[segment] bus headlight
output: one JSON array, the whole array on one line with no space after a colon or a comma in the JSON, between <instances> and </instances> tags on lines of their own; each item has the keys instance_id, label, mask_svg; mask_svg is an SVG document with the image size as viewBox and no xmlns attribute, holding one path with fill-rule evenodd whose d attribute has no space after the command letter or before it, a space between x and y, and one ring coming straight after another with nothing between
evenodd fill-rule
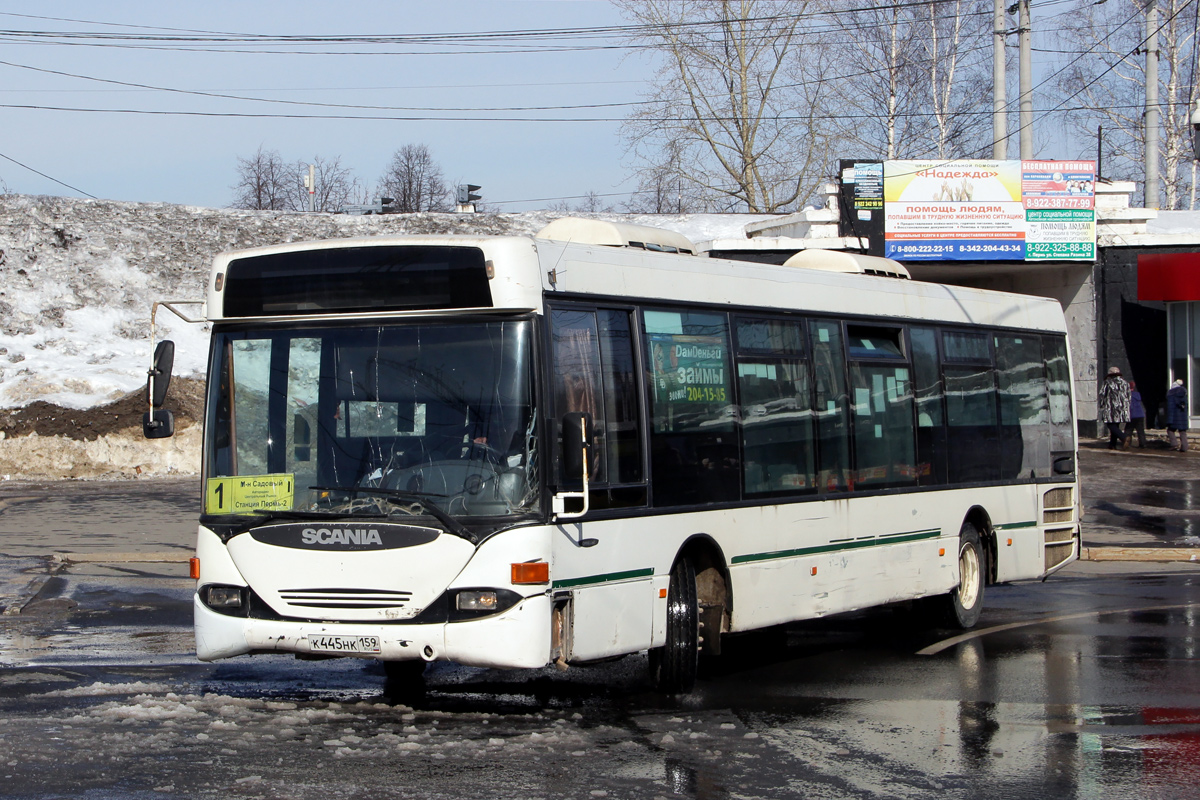
<instances>
[{"instance_id":1,"label":"bus headlight","mask_svg":"<svg viewBox=\"0 0 1200 800\"><path fill-rule=\"evenodd\" d=\"M203 588L201 598L205 605L215 610L224 611L243 608L244 602L243 589L239 587L210 585Z\"/></svg>"},{"instance_id":2,"label":"bus headlight","mask_svg":"<svg viewBox=\"0 0 1200 800\"><path fill-rule=\"evenodd\" d=\"M482 590L459 591L456 596L456 609L460 611L468 611L486 613L490 613L499 609L499 599L496 591Z\"/></svg>"}]
</instances>

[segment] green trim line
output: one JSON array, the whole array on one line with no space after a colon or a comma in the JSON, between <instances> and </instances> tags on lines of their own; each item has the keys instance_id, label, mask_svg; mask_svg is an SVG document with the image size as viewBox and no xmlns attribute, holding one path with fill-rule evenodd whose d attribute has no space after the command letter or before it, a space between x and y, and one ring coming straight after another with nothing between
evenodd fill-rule
<instances>
[{"instance_id":1,"label":"green trim line","mask_svg":"<svg viewBox=\"0 0 1200 800\"><path fill-rule=\"evenodd\" d=\"M552 588L556 589L563 588L574 588L591 585L608 583L637 578L652 577L654 573L654 568L639 569L564 580L557 580L552 583Z\"/></svg>"},{"instance_id":2,"label":"green trim line","mask_svg":"<svg viewBox=\"0 0 1200 800\"><path fill-rule=\"evenodd\" d=\"M993 526L995 530L1010 530L1028 528L1036 528L1037 524L1036 519L1035 521L1017 522L1015 523L999 524Z\"/></svg>"},{"instance_id":3,"label":"green trim line","mask_svg":"<svg viewBox=\"0 0 1200 800\"><path fill-rule=\"evenodd\" d=\"M940 529L927 530L886 534L853 540L841 540L826 545L773 552L748 554L733 557L732 562L734 564L790 558L851 550L886 545L919 541L938 538L942 534Z\"/></svg>"}]
</instances>

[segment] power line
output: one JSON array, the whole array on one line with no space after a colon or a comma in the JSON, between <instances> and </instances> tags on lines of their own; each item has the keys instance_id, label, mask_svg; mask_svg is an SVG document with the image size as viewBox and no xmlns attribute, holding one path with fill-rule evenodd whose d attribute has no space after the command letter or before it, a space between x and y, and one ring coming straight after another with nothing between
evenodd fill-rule
<instances>
[{"instance_id":1,"label":"power line","mask_svg":"<svg viewBox=\"0 0 1200 800\"><path fill-rule=\"evenodd\" d=\"M100 199L95 196L85 191L38 170L7 155L0 153L0 157L27 170L62 186L84 195L89 198L94 199Z\"/></svg>"}]
</instances>

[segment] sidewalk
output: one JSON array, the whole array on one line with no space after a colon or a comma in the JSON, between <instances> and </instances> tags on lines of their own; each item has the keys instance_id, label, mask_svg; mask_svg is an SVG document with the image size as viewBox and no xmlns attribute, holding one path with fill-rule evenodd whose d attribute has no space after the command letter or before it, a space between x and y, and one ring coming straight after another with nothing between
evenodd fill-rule
<instances>
[{"instance_id":1,"label":"sidewalk","mask_svg":"<svg viewBox=\"0 0 1200 800\"><path fill-rule=\"evenodd\" d=\"M1148 431L1146 449L1108 450L1108 439L1081 439L1079 458L1083 504L1081 561L1182 562L1200 562L1200 447L1181 453L1170 450L1163 431Z\"/></svg>"}]
</instances>

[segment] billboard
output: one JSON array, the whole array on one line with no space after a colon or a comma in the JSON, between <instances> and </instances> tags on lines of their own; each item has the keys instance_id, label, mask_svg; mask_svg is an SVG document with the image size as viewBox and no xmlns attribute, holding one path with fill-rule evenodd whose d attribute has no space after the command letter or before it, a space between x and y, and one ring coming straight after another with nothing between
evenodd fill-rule
<instances>
[{"instance_id":1,"label":"billboard","mask_svg":"<svg viewBox=\"0 0 1200 800\"><path fill-rule=\"evenodd\" d=\"M1095 161L1015 161L979 160L965 161L884 161L885 256L902 260L1093 260L1095 256Z\"/></svg>"}]
</instances>

